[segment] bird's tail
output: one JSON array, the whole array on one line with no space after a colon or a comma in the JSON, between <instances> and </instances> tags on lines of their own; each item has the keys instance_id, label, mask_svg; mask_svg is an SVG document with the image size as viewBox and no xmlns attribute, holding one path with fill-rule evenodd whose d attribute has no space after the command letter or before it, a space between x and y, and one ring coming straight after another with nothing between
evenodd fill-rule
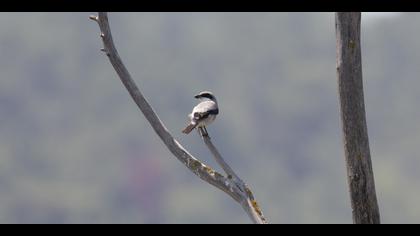
<instances>
[{"instance_id":1,"label":"bird's tail","mask_svg":"<svg viewBox=\"0 0 420 236\"><path fill-rule=\"evenodd\" d=\"M190 124L183 130L182 131L183 133L188 134L198 125L196 124Z\"/></svg>"}]
</instances>

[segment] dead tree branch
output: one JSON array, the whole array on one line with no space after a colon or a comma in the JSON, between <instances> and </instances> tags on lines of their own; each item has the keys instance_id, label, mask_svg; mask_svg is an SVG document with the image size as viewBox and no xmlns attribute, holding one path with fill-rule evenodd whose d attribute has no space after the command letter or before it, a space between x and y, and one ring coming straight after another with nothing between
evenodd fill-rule
<instances>
[{"instance_id":1,"label":"dead tree branch","mask_svg":"<svg viewBox=\"0 0 420 236\"><path fill-rule=\"evenodd\" d=\"M336 23L337 53L337 71L340 106L341 120L347 170L347 176L353 212L353 223L380 223L380 218L378 205L375 190L375 185L370 153L363 91L362 69L360 35L361 12L351 13L346 13L336 13L335 17Z\"/></svg>"},{"instance_id":2,"label":"dead tree branch","mask_svg":"<svg viewBox=\"0 0 420 236\"><path fill-rule=\"evenodd\" d=\"M108 20L107 13L100 12L97 16L90 16L90 18L98 23L101 31L100 35L104 46L101 50L107 55L113 67L134 101L159 137L174 156L181 162L191 171L203 180L225 192L241 205L254 223L267 223L257 203L253 197L251 192L247 186L239 179L223 160L217 150L209 140L203 139L214 155L222 164L223 169L227 171L228 177L222 175L200 161L189 153L169 132L140 91L123 63L114 45ZM230 176L233 178L228 178Z\"/></svg>"},{"instance_id":3,"label":"dead tree branch","mask_svg":"<svg viewBox=\"0 0 420 236\"><path fill-rule=\"evenodd\" d=\"M233 170L226 162L220 154L216 147L212 144L210 137L207 135L201 135L206 145L209 149L213 155L217 163L220 165L227 175L227 178L232 180L240 190L241 192L246 194L246 196L241 203L242 206L247 213L251 219L261 219L265 221L265 219L260 208L255 200L251 191L243 180L239 178L239 177ZM257 222L253 221L256 223L264 223L262 222Z\"/></svg>"}]
</instances>

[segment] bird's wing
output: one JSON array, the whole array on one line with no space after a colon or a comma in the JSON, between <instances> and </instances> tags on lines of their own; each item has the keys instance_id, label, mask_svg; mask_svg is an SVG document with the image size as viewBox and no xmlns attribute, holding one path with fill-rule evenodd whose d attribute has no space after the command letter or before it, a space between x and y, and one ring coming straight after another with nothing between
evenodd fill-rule
<instances>
[{"instance_id":1,"label":"bird's wing","mask_svg":"<svg viewBox=\"0 0 420 236\"><path fill-rule=\"evenodd\" d=\"M219 112L218 107L216 103L212 101L204 101L195 106L192 112L192 119L194 119L196 121L207 118L210 114L217 115Z\"/></svg>"}]
</instances>

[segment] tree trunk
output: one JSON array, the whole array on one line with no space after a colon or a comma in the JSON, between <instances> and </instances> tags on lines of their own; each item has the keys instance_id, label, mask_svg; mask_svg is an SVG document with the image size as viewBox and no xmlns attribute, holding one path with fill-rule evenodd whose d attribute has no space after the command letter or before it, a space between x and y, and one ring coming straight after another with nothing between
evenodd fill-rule
<instances>
[{"instance_id":1,"label":"tree trunk","mask_svg":"<svg viewBox=\"0 0 420 236\"><path fill-rule=\"evenodd\" d=\"M335 21L337 45L337 72L340 106L341 120L346 163L347 167L347 176L351 200L353 218L353 222L357 224L380 224L380 215L375 190L374 178L370 154L368 135L365 111L363 90L362 67L361 57L360 34L361 12L355 13L336 13L335 17Z\"/></svg>"}]
</instances>

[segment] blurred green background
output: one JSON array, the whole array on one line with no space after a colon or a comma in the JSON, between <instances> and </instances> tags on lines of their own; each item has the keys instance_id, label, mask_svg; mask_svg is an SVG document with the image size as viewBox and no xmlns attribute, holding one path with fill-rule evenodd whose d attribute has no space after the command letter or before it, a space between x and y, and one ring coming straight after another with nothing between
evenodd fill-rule
<instances>
[{"instance_id":1,"label":"blurred green background","mask_svg":"<svg viewBox=\"0 0 420 236\"><path fill-rule=\"evenodd\" d=\"M213 91L218 98L221 112L216 121L209 129L213 142L242 178L250 185L270 223L352 223L339 118L335 61L334 13L110 13L109 17L116 46L134 79L168 128L185 147L211 167L217 166L196 133L186 136L180 132L187 122L187 114L196 103L192 95L204 89ZM0 223L251 223L242 208L225 194L199 179L174 158L159 139L129 96L106 57L98 50L102 47L97 24L87 18L92 13L0 13ZM420 13L405 13L379 17L362 15L362 45L365 98L372 158L382 223L420 223L419 148L420 141L420 91L420 49L418 25Z\"/></svg>"}]
</instances>

